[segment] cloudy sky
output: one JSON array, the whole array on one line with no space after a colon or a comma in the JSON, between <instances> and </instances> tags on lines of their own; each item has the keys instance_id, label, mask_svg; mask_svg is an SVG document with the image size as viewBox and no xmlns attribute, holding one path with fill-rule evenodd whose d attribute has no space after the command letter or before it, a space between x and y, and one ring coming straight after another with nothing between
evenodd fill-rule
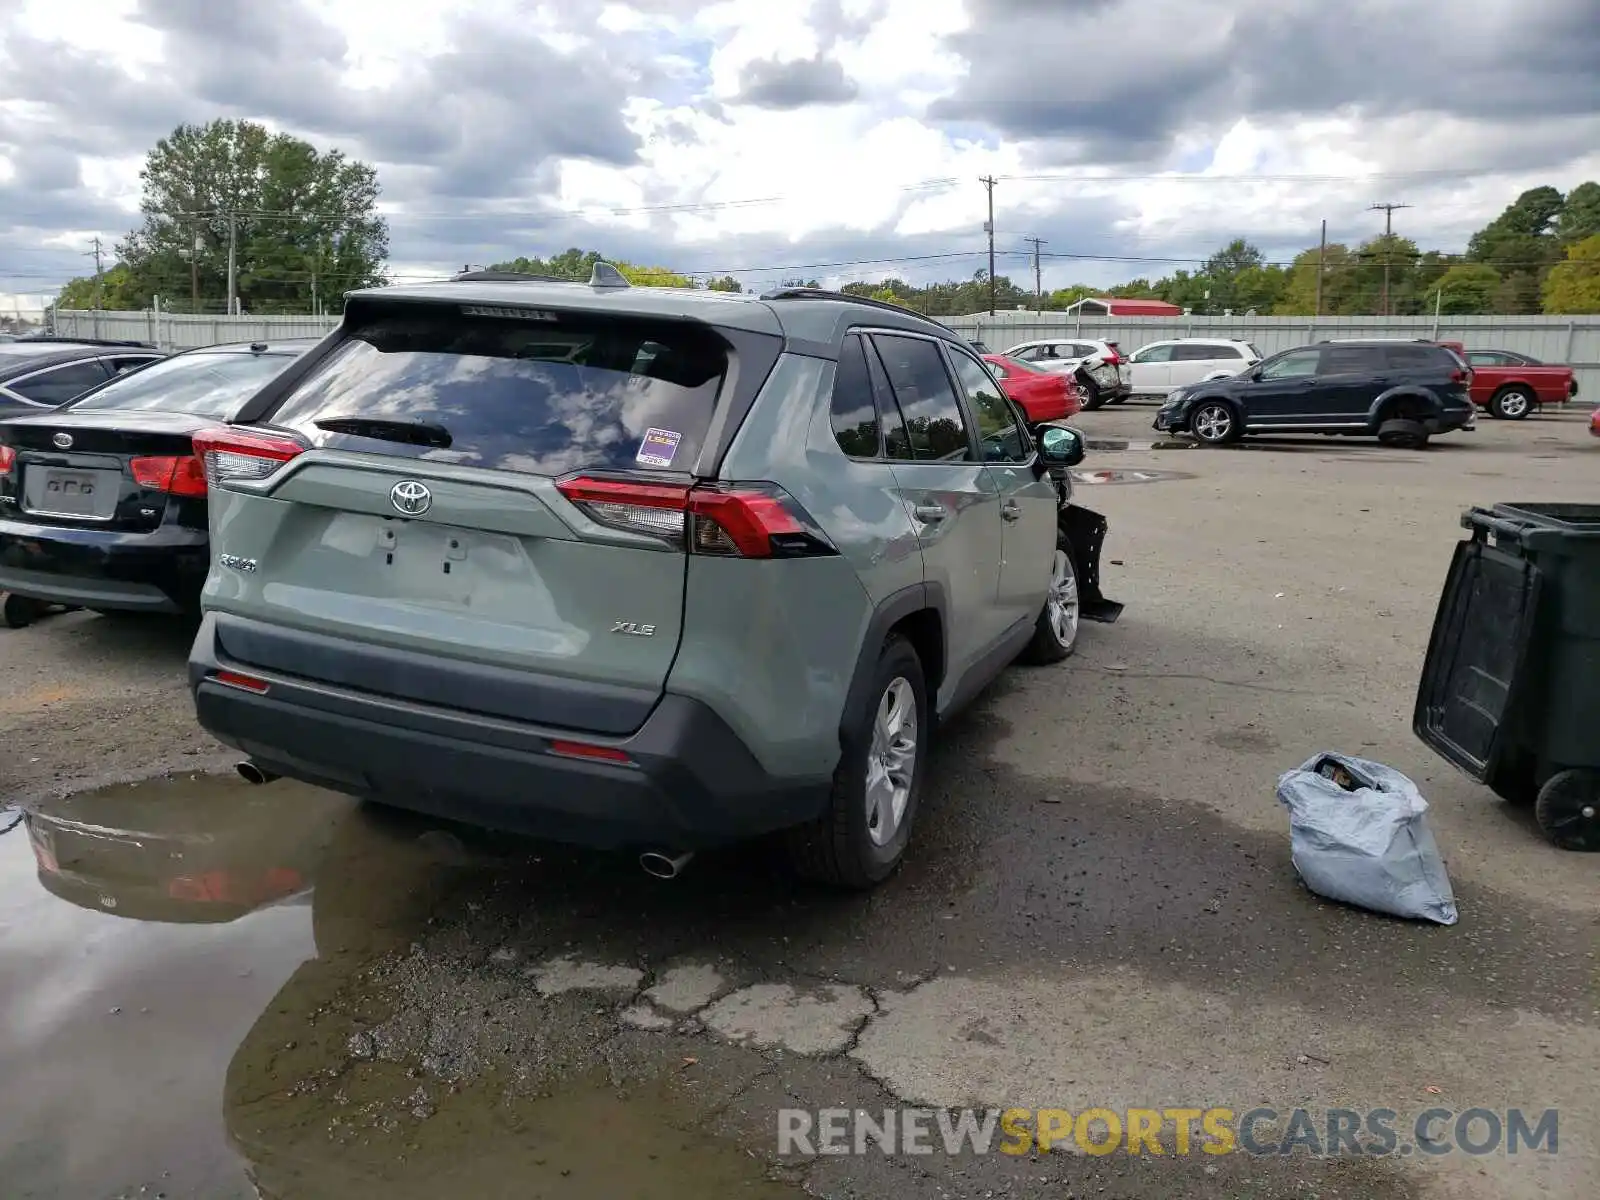
<instances>
[{"instance_id":1,"label":"cloudy sky","mask_svg":"<svg viewBox=\"0 0 1600 1200\"><path fill-rule=\"evenodd\" d=\"M391 225L392 270L401 279L575 245L693 273L734 273L753 285L800 273L835 283L893 273L917 280L969 276L985 263L983 175L993 175L1000 270L1031 277L1026 237L1045 238L1045 286L1164 274L1241 235L1281 259L1315 242L1323 218L1333 240L1358 240L1382 229L1372 202L1406 202L1395 228L1427 246L1453 250L1524 188L1600 177L1600 30L1594 0L554 0L0 0L0 307L41 302L67 277L86 272L91 238L113 241L136 223L139 167L146 149L177 124L227 116L256 119L376 164Z\"/></svg>"}]
</instances>

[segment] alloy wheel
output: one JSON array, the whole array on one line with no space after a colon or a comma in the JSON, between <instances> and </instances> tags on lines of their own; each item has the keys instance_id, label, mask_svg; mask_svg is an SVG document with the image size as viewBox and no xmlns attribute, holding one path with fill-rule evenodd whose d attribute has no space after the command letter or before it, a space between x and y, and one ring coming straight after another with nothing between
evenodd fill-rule
<instances>
[{"instance_id":1,"label":"alloy wheel","mask_svg":"<svg viewBox=\"0 0 1600 1200\"><path fill-rule=\"evenodd\" d=\"M1193 427L1195 434L1200 440L1212 443L1220 442L1226 439L1232 431L1234 423L1233 413L1223 404L1209 404L1202 407L1193 417Z\"/></svg>"},{"instance_id":2,"label":"alloy wheel","mask_svg":"<svg viewBox=\"0 0 1600 1200\"><path fill-rule=\"evenodd\" d=\"M1067 552L1057 549L1054 557L1047 601L1048 622L1058 643L1065 649L1070 649L1075 643L1079 628L1080 614L1078 584L1074 566Z\"/></svg>"},{"instance_id":3,"label":"alloy wheel","mask_svg":"<svg viewBox=\"0 0 1600 1200\"><path fill-rule=\"evenodd\" d=\"M916 694L908 680L897 675L886 687L877 706L867 760L867 776L865 794L868 836L876 846L884 846L894 839L904 820L911 792L918 751L918 720Z\"/></svg>"}]
</instances>

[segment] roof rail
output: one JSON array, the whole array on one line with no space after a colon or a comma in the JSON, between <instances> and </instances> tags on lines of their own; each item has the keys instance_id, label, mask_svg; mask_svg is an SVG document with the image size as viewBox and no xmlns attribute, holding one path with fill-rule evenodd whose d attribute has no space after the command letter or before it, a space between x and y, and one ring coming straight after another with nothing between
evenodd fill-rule
<instances>
[{"instance_id":1,"label":"roof rail","mask_svg":"<svg viewBox=\"0 0 1600 1200\"><path fill-rule=\"evenodd\" d=\"M632 286L620 270L610 263L602 261L596 261L593 266L589 286L593 288L628 288Z\"/></svg>"},{"instance_id":2,"label":"roof rail","mask_svg":"<svg viewBox=\"0 0 1600 1200\"><path fill-rule=\"evenodd\" d=\"M764 301L796 299L806 299L842 301L913 316L948 329L941 321L903 305L848 293L800 286L774 288L761 294L759 298Z\"/></svg>"},{"instance_id":3,"label":"roof rail","mask_svg":"<svg viewBox=\"0 0 1600 1200\"><path fill-rule=\"evenodd\" d=\"M110 339L39 334L13 338L13 342L32 343L59 343L65 345L83 345L155 349L152 343L137 340Z\"/></svg>"},{"instance_id":4,"label":"roof rail","mask_svg":"<svg viewBox=\"0 0 1600 1200\"><path fill-rule=\"evenodd\" d=\"M451 277L451 282L574 282L553 276L493 269L476 270L460 272Z\"/></svg>"}]
</instances>

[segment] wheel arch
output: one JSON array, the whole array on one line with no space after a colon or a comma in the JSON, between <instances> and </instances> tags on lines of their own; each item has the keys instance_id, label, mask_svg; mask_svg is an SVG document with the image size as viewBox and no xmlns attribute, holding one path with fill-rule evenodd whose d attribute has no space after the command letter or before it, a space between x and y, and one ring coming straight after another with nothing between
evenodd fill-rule
<instances>
[{"instance_id":1,"label":"wheel arch","mask_svg":"<svg viewBox=\"0 0 1600 1200\"><path fill-rule=\"evenodd\" d=\"M1423 419L1438 415L1442 409L1437 398L1414 387L1399 387L1382 394L1374 403L1369 415L1370 424L1375 428L1388 419Z\"/></svg>"},{"instance_id":2,"label":"wheel arch","mask_svg":"<svg viewBox=\"0 0 1600 1200\"><path fill-rule=\"evenodd\" d=\"M841 742L845 738L855 716L874 699L870 694L873 672L879 656L890 637L897 634L909 641L922 663L930 707L944 680L948 667L948 604L944 589L938 583L922 582L892 593L877 604L870 617L860 647L840 720Z\"/></svg>"}]
</instances>

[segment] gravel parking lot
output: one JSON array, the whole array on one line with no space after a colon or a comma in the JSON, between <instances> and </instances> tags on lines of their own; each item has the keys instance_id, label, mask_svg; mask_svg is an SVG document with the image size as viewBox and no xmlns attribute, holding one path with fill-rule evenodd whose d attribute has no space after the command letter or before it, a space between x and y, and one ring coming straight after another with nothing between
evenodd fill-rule
<instances>
[{"instance_id":1,"label":"gravel parking lot","mask_svg":"<svg viewBox=\"0 0 1600 1200\"><path fill-rule=\"evenodd\" d=\"M224 1196L863 1197L1577 1197L1594 1195L1600 1031L1600 895L1594 858L1551 849L1528 820L1436 759L1409 730L1415 681L1463 507L1505 500L1600 499L1600 444L1573 413L1444 437L1423 453L1316 436L1232 448L1093 452L1078 499L1110 517L1104 590L1129 606L1118 624L1087 626L1077 656L1060 668L1015 671L945 734L908 867L871 897L838 897L793 884L762 846L702 856L672 884L646 878L633 863L382 813L288 782L253 789L225 773L234 760L194 727L183 679L186 629L72 613L0 635L0 793L31 813L0 841L0 1175L6 1196ZM1396 1110L1402 1118L1428 1108L1560 1110L1559 1153L1325 1158L1240 1154L775 1157L778 1110L900 1105ZM1427 797L1463 915L1453 928L1412 925L1316 900L1294 878L1276 777L1324 748L1371 756L1411 774ZM1147 442L1152 408L1127 405L1081 416L1090 437Z\"/></svg>"}]
</instances>

